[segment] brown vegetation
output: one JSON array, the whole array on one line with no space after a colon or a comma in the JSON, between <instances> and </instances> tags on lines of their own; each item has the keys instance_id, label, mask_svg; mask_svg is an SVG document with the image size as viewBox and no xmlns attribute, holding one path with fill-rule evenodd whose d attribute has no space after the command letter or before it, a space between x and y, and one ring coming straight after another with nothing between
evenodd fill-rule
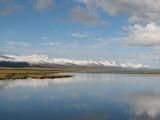
<instances>
[{"instance_id":1,"label":"brown vegetation","mask_svg":"<svg viewBox=\"0 0 160 120\"><path fill-rule=\"evenodd\" d=\"M58 78L71 77L71 75L69 75L63 74L58 71L43 69L0 69L0 80L11 79L25 79L30 78L39 79L43 79L50 78L48 79Z\"/></svg>"}]
</instances>

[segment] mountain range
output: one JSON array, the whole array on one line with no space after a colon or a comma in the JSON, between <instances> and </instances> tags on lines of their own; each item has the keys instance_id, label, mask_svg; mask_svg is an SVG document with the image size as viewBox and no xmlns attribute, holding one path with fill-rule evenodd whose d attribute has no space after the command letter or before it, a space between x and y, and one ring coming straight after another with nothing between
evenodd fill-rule
<instances>
[{"instance_id":1,"label":"mountain range","mask_svg":"<svg viewBox=\"0 0 160 120\"><path fill-rule=\"evenodd\" d=\"M111 61L107 60L105 61L87 60L76 60L72 59L58 58L50 58L46 55L31 55L27 56L21 55L23 56L9 55L0 55L0 67L45 67L49 68L56 67L86 67L103 68L112 67L125 68L129 68L138 69L142 68L146 68L150 67L142 64L124 63L119 63L115 61Z\"/></svg>"}]
</instances>

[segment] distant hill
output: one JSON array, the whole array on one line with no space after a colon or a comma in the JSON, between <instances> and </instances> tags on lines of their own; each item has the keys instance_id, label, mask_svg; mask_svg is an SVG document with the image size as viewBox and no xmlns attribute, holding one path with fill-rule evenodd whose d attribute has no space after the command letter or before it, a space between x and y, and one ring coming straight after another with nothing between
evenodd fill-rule
<instances>
[{"instance_id":1,"label":"distant hill","mask_svg":"<svg viewBox=\"0 0 160 120\"><path fill-rule=\"evenodd\" d=\"M0 67L13 67L17 68L30 67L30 64L26 62L18 62L4 61L0 61Z\"/></svg>"}]
</instances>

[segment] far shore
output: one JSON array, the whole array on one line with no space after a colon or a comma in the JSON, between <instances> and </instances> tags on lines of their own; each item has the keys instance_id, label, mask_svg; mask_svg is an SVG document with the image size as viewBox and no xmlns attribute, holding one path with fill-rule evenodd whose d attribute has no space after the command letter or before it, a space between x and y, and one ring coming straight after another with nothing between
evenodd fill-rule
<instances>
[{"instance_id":1,"label":"far shore","mask_svg":"<svg viewBox=\"0 0 160 120\"><path fill-rule=\"evenodd\" d=\"M130 70L124 69L126 70L116 69L101 69L89 68L85 69L81 68L0 68L0 80L17 79L25 79L29 78L38 79L46 79L63 78L72 77L71 73L98 73L115 74L134 74L151 75L160 75L160 71L150 70Z\"/></svg>"}]
</instances>

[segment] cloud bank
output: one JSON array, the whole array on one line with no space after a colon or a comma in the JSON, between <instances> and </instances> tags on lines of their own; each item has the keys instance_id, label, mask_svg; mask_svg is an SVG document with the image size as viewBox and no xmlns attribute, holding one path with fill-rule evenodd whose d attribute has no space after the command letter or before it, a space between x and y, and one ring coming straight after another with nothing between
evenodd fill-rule
<instances>
[{"instance_id":1,"label":"cloud bank","mask_svg":"<svg viewBox=\"0 0 160 120\"><path fill-rule=\"evenodd\" d=\"M79 2L85 5L87 10L88 10L90 15L92 14L97 15L98 15L99 11L102 11L110 15L111 16L119 16L124 15L128 17L128 22L132 24L131 25L127 31L128 35L127 37L123 37L120 39L126 41L124 42L125 44L134 46L151 47L160 46L160 20L159 22L160 16L159 12L160 10L160 1L158 0L136 0L132 1L124 0L118 1L120 0L112 0L114 1L108 0L76 0ZM82 15L80 18L84 18ZM88 20L88 22L90 21L92 20ZM99 22L100 23L98 19L97 21Z\"/></svg>"},{"instance_id":2,"label":"cloud bank","mask_svg":"<svg viewBox=\"0 0 160 120\"><path fill-rule=\"evenodd\" d=\"M96 12L100 9L105 12L113 16L123 15L127 15L129 18L128 20L133 23L142 22L148 23L153 22L160 23L159 18L160 20L159 10L160 12L160 1L158 0L133 0L135 1L124 0L118 1L120 0L112 0L114 1L108 0L77 0L80 2L85 4L90 11L95 12Z\"/></svg>"}]
</instances>

